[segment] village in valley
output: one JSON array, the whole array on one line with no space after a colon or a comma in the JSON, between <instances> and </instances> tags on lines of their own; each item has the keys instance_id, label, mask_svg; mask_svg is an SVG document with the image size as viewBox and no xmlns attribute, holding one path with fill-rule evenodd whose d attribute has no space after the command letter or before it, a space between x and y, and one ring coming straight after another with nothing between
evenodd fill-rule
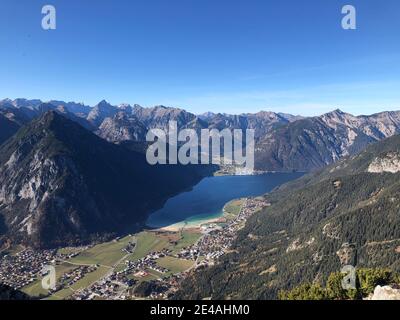
<instances>
[{"instance_id":1,"label":"village in valley","mask_svg":"<svg viewBox=\"0 0 400 320\"><path fill-rule=\"evenodd\" d=\"M228 251L236 237L238 230L242 228L249 216L269 205L263 197L234 200L225 206L223 215L220 219L203 224L198 227L183 228L179 230L158 229L144 231L102 244L55 250L34 250L20 246L0 252L0 282L22 291L35 298L58 300L64 299L85 300L103 299L107 300L124 299L167 299L179 289L180 282L191 272L201 272L201 269L217 263L218 259ZM54 266L56 273L56 285L49 290L43 289L42 280L47 274L45 266Z\"/></svg>"}]
</instances>

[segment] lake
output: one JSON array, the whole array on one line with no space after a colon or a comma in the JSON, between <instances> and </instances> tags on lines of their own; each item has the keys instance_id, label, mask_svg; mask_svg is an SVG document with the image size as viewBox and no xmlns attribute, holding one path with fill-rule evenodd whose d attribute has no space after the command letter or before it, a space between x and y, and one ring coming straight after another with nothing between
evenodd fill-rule
<instances>
[{"instance_id":1,"label":"lake","mask_svg":"<svg viewBox=\"0 0 400 320\"><path fill-rule=\"evenodd\" d=\"M302 176L302 173L266 173L268 174L243 176L223 176L209 177L205 178L188 192L184 192L168 200L165 204L163 208L151 214L148 219L146 225L152 228L159 228L179 224L189 225L218 218L223 215L222 211L225 204L232 200L252 196L259 196L269 192L279 185L298 178Z\"/></svg>"}]
</instances>

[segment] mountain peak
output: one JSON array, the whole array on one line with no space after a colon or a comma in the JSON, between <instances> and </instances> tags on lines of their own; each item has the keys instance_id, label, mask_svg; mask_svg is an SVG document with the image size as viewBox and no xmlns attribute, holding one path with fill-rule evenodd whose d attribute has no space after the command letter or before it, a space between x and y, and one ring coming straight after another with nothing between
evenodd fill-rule
<instances>
[{"instance_id":1,"label":"mountain peak","mask_svg":"<svg viewBox=\"0 0 400 320\"><path fill-rule=\"evenodd\" d=\"M118 111L118 108L110 104L105 100L103 100L97 104L89 113L87 117L87 120L96 126L100 126L102 122L103 122L105 118L114 116Z\"/></svg>"},{"instance_id":2,"label":"mountain peak","mask_svg":"<svg viewBox=\"0 0 400 320\"><path fill-rule=\"evenodd\" d=\"M96 106L111 106L110 103L109 103L105 100L103 98L103 100L99 102Z\"/></svg>"},{"instance_id":3,"label":"mountain peak","mask_svg":"<svg viewBox=\"0 0 400 320\"><path fill-rule=\"evenodd\" d=\"M342 110L338 108L330 112L326 113L321 116L323 118L325 117L330 118L334 118L343 119L345 117L352 117L354 116L350 114L342 111Z\"/></svg>"},{"instance_id":4,"label":"mountain peak","mask_svg":"<svg viewBox=\"0 0 400 320\"><path fill-rule=\"evenodd\" d=\"M46 112L37 120L42 123L50 123L59 119L62 120L67 119L61 115L54 110L50 110Z\"/></svg>"},{"instance_id":5,"label":"mountain peak","mask_svg":"<svg viewBox=\"0 0 400 320\"><path fill-rule=\"evenodd\" d=\"M33 132L31 131L39 132L43 130L49 130L53 132L57 132L62 133L65 129L71 130L72 127L76 127L80 129L80 125L73 121L60 114L57 110L51 110L44 113L38 118L29 124L27 126L25 131L28 132Z\"/></svg>"},{"instance_id":6,"label":"mountain peak","mask_svg":"<svg viewBox=\"0 0 400 320\"><path fill-rule=\"evenodd\" d=\"M345 114L346 113L342 111L342 110L338 108L336 109L331 113Z\"/></svg>"}]
</instances>

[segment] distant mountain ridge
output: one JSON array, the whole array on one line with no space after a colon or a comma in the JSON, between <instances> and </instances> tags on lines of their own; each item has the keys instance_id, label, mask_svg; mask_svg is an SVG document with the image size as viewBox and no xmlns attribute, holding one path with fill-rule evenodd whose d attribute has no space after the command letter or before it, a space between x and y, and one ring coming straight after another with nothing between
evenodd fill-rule
<instances>
[{"instance_id":1,"label":"distant mountain ridge","mask_svg":"<svg viewBox=\"0 0 400 320\"><path fill-rule=\"evenodd\" d=\"M105 139L113 143L136 142L144 142L147 130L155 128L167 129L169 121L176 121L179 129L191 128L198 131L202 129L239 129L243 130L254 129L256 142L255 157L255 169L261 171L302 171L306 172L322 168L348 155L356 154L370 144L391 136L400 133L400 111L384 112L367 116L356 116L337 110L315 117L304 117L287 114L263 111L252 114L233 115L209 112L198 116L183 109L158 106L147 108L136 105L123 104L115 106L104 100L92 107L73 102L53 101L47 103L37 100L16 99L16 100L5 99L0 102L0 114L7 112L9 121L11 115L21 120L16 125L20 127L49 110L53 110L75 121ZM16 132L16 126L3 118L4 130L0 132L0 144Z\"/></svg>"},{"instance_id":2,"label":"distant mountain ridge","mask_svg":"<svg viewBox=\"0 0 400 320\"><path fill-rule=\"evenodd\" d=\"M8 110L8 112L18 112L26 114L27 122L51 109L63 114L72 120L76 121L87 128L95 132L100 136L113 142L134 141L144 141L143 129L149 130L154 128L167 129L170 121L176 121L179 129L189 128L198 130L205 129L256 129L256 139L261 138L272 129L299 119L301 117L270 112L260 112L256 114L250 114L234 115L209 113L209 118L205 119L204 116L199 116L181 109L162 106L157 106L149 108L144 108L139 105L122 104L117 106L112 105L104 100L92 107L72 102L67 102L53 100L45 103L40 100L14 99L16 100L5 99L0 102L0 110ZM122 121L122 119L131 119L131 121ZM122 132L130 132L124 135Z\"/></svg>"},{"instance_id":3,"label":"distant mountain ridge","mask_svg":"<svg viewBox=\"0 0 400 320\"><path fill-rule=\"evenodd\" d=\"M331 112L318 117L314 117L297 120L270 132L256 144L256 168L260 170L275 171L310 171L324 167L346 156L355 154L362 150L370 144L400 133L400 111L384 112L367 116L354 116L338 110Z\"/></svg>"}]
</instances>

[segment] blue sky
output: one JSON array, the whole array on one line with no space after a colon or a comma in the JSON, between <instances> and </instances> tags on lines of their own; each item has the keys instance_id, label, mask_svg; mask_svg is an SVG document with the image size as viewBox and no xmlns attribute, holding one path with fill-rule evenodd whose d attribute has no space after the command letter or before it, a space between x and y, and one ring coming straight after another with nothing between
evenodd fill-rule
<instances>
[{"instance_id":1,"label":"blue sky","mask_svg":"<svg viewBox=\"0 0 400 320\"><path fill-rule=\"evenodd\" d=\"M129 0L2 0L0 4L0 98L17 97L72 100L93 104L103 99L115 104L125 102L149 106L161 104L180 107L198 113L207 111L237 113L265 110L306 115L316 115L338 108L356 114L368 114L384 110L400 110L400 2L396 0L301 0L143 0L139 1ZM57 31L44 31L41 27L41 7L46 4L53 4L57 10ZM341 25L341 7L346 4L353 4L357 10L357 30L342 30Z\"/></svg>"}]
</instances>

